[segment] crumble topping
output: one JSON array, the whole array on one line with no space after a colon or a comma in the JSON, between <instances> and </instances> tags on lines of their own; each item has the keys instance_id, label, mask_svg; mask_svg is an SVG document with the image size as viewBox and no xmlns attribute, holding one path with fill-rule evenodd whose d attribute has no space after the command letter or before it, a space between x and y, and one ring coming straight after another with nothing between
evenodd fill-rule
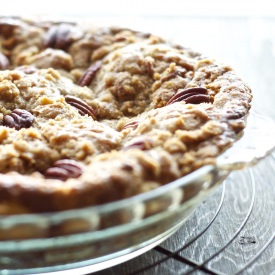
<instances>
[{"instance_id":1,"label":"crumble topping","mask_svg":"<svg viewBox=\"0 0 275 275\"><path fill-rule=\"evenodd\" d=\"M249 111L252 96L250 89L231 68L190 49L179 46L156 36L127 29L114 27L94 28L76 23L54 22L38 22L16 18L1 17L0 22L0 193L1 214L47 212L78 208L118 200L144 192L170 182L208 164L214 164L217 156L234 143L245 126L245 118Z\"/></svg>"}]
</instances>

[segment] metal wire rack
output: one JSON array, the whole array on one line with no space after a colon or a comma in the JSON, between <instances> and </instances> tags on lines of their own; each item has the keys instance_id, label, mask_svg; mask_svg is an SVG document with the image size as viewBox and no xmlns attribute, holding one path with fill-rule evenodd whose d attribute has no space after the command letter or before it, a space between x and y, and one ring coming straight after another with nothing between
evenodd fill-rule
<instances>
[{"instance_id":1,"label":"metal wire rack","mask_svg":"<svg viewBox=\"0 0 275 275\"><path fill-rule=\"evenodd\" d=\"M229 176L215 193L196 210L181 229L166 241L152 250L130 261L97 273L98 275L125 274L213 274L217 275L232 274L271 274L275 269L275 204L274 200L275 194L274 182L275 174L275 153L253 167L242 171L234 172Z\"/></svg>"}]
</instances>

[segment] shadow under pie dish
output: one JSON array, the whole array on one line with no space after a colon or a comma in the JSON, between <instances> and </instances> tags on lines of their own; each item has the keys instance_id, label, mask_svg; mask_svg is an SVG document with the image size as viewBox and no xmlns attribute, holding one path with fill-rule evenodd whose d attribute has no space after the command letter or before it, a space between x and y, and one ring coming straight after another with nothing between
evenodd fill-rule
<instances>
[{"instance_id":1,"label":"shadow under pie dish","mask_svg":"<svg viewBox=\"0 0 275 275\"><path fill-rule=\"evenodd\" d=\"M62 252L48 240L67 236L66 243L59 244L61 248L80 245L78 233L87 232L86 238L97 242L96 253L87 243L87 254L79 257L75 261L86 259L92 255L101 256L129 246L124 236L113 247L114 251L110 251L111 237L116 237L125 232L130 232L132 237L128 239L132 246L147 240L141 238L138 230L133 234L135 227L144 230L144 224L137 226L134 221L147 220L148 239L177 227L203 196L202 190L206 191L226 177L227 172L217 174L215 167L217 158L237 141L242 134L245 127L252 97L250 89L231 68L192 50L172 43L154 35L117 27L97 28L75 22L37 21L12 17L1 17L0 22L0 108L0 212L2 219L0 230L0 239L7 242L4 254L14 253L12 240L20 240L37 239L40 243L31 242L29 250L43 250L40 261L35 264L28 260L30 266L43 266L49 257L45 249L51 247L51 254ZM48 265L62 264L73 261L71 253L67 258L48 261ZM107 229L122 226L122 231L110 234ZM21 248L17 247L20 261L24 247L23 243ZM15 263L11 260L6 267L10 268ZM184 208L185 213L178 214ZM157 227L159 220L163 222ZM100 235L90 235L96 232Z\"/></svg>"}]
</instances>

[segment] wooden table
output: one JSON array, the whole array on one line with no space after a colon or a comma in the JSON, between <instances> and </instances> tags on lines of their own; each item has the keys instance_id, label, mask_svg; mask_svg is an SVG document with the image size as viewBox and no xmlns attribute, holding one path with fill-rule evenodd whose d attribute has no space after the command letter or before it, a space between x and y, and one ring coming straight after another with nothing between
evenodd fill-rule
<instances>
[{"instance_id":1,"label":"wooden table","mask_svg":"<svg viewBox=\"0 0 275 275\"><path fill-rule=\"evenodd\" d=\"M124 263L97 273L99 275L124 274L255 274L275 274L275 153L262 161L255 167L232 173L220 188L208 199L202 204L178 232L163 243L150 251L136 258ZM230 65L250 84L254 94L253 106L261 113L275 119L275 49L275 17L184 17L176 16L165 18L157 16L154 17L145 17L135 23L137 28L148 28L183 45L189 46Z\"/></svg>"}]
</instances>

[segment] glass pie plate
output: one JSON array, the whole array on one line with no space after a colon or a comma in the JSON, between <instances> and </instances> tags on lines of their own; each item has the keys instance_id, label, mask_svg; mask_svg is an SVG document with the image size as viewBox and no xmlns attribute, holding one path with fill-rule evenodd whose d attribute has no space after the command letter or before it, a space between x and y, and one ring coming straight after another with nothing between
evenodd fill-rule
<instances>
[{"instance_id":1,"label":"glass pie plate","mask_svg":"<svg viewBox=\"0 0 275 275\"><path fill-rule=\"evenodd\" d=\"M216 165L205 166L186 176L152 191L119 201L99 206L48 214L30 214L6 216L0 216L0 274L59 274L66 270L65 274L85 274L97 271L128 260L145 252L162 242L176 231L203 200L228 176L231 171L244 168L255 164L271 152L275 146L275 122L265 117L252 110L247 119L247 126L241 138L229 149L225 153L218 157Z\"/></svg>"}]
</instances>

